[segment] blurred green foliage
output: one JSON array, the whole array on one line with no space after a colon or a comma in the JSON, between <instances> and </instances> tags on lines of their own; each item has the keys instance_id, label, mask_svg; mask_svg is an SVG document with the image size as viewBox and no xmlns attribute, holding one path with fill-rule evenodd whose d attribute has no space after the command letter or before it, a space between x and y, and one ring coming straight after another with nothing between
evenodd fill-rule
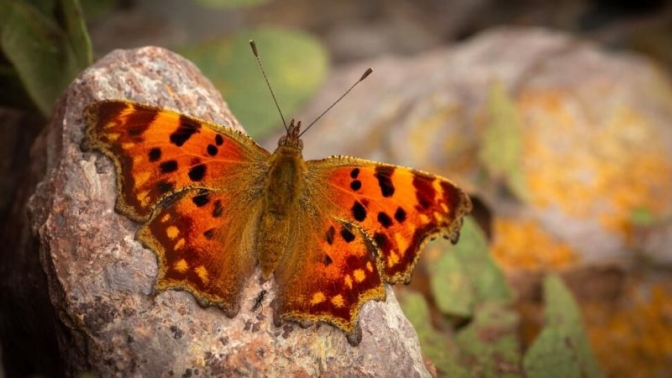
<instances>
[{"instance_id":1,"label":"blurred green foliage","mask_svg":"<svg viewBox=\"0 0 672 378\"><path fill-rule=\"evenodd\" d=\"M405 313L417 331L423 352L435 365L440 376L453 377L602 377L601 372L591 351L582 323L580 311L569 291L557 276L551 275L544 280L544 294L546 306L545 326L528 351L523 353L519 331L519 316L513 307L513 296L505 277L490 256L487 239L474 220L467 216L462 230L460 242L454 246L438 241L438 248L448 250L428 267L431 293L438 313L433 316L427 301L422 294L408 290L400 295L400 302ZM454 319L461 319L462 327L456 327Z\"/></svg>"},{"instance_id":2,"label":"blurred green foliage","mask_svg":"<svg viewBox=\"0 0 672 378\"><path fill-rule=\"evenodd\" d=\"M315 93L328 72L328 54L317 40L306 33L281 29L265 29L261 28L237 33L199 44L181 47L177 49L198 65L222 93L233 112L254 138L269 134L282 122L248 44L250 39L256 40L270 80L284 114L290 116ZM94 18L107 14L118 4L116 0L81 0L82 4L77 0L2 0L0 4L0 85L7 90L0 92L0 104L28 110L37 108L44 116L48 116L58 97L77 75L92 62L92 50L84 21L82 7L88 16ZM201 0L209 6L238 7L259 4L261 0Z\"/></svg>"},{"instance_id":3,"label":"blurred green foliage","mask_svg":"<svg viewBox=\"0 0 672 378\"><path fill-rule=\"evenodd\" d=\"M656 224L660 221L656 215L649 209L645 207L637 207L631 211L630 216L630 220L633 225L640 227L650 227Z\"/></svg>"},{"instance_id":4,"label":"blurred green foliage","mask_svg":"<svg viewBox=\"0 0 672 378\"><path fill-rule=\"evenodd\" d=\"M29 107L25 100L28 97L44 116L48 116L57 98L79 72L92 63L92 52L80 5L77 0L38 0L26 1L8 0L0 3L0 48L6 61L0 62L0 85L11 90L0 93L0 103L18 107Z\"/></svg>"},{"instance_id":5,"label":"blurred green foliage","mask_svg":"<svg viewBox=\"0 0 672 378\"><path fill-rule=\"evenodd\" d=\"M580 310L571 293L556 274L548 276L544 282L544 294L546 305L544 320L545 326L537 337L525 356L524 365L528 378L597 378L603 376L590 348L589 342L584 330Z\"/></svg>"},{"instance_id":6,"label":"blurred green foliage","mask_svg":"<svg viewBox=\"0 0 672 378\"><path fill-rule=\"evenodd\" d=\"M108 14L113 11L117 5L118 1L116 0L80 0L81 7L87 21L96 20Z\"/></svg>"},{"instance_id":7,"label":"blurred green foliage","mask_svg":"<svg viewBox=\"0 0 672 378\"><path fill-rule=\"evenodd\" d=\"M444 313L464 317L470 317L474 315L474 309L477 304L486 301L501 301L507 303L511 301L513 295L507 284L505 277L490 257L486 238L481 229L471 217L466 217L461 232L461 241L454 246L449 246L449 242L442 240L437 241L440 247L446 249L450 248L451 252L442 254L435 263L429 267L431 289L438 308Z\"/></svg>"},{"instance_id":8,"label":"blurred green foliage","mask_svg":"<svg viewBox=\"0 0 672 378\"><path fill-rule=\"evenodd\" d=\"M528 191L520 165L520 157L522 153L522 130L514 101L508 95L504 86L501 81L495 81L491 86L487 106L487 114L488 118L481 142L482 146L479 153L479 158L486 168L490 178L503 182L511 193L515 194L518 198L524 200L528 198Z\"/></svg>"},{"instance_id":9,"label":"blurred green foliage","mask_svg":"<svg viewBox=\"0 0 672 378\"><path fill-rule=\"evenodd\" d=\"M241 32L223 39L195 46L184 47L178 51L194 62L222 93L233 113L252 137L256 138L270 134L281 121L268 88L258 67L249 45L249 40L255 40L270 82L283 114L289 118L306 101L311 98L326 76L328 68L328 59L326 51L317 40L305 33L281 29L264 28Z\"/></svg>"}]
</instances>

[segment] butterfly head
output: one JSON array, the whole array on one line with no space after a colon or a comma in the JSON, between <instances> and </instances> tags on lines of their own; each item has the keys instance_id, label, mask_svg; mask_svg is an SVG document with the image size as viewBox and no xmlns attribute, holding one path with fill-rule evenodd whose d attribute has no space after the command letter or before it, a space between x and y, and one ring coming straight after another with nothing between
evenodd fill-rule
<instances>
[{"instance_id":1,"label":"butterfly head","mask_svg":"<svg viewBox=\"0 0 672 378\"><path fill-rule=\"evenodd\" d=\"M286 135L281 137L278 143L278 147L286 147L295 148L301 151L303 147L303 143L300 138L301 132L301 121L296 122L293 118L287 128L287 132Z\"/></svg>"}]
</instances>

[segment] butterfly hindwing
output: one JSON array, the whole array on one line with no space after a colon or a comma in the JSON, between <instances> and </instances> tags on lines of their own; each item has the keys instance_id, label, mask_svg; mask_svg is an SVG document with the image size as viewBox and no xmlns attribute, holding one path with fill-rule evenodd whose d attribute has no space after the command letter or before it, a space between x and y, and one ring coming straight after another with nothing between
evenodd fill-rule
<instances>
[{"instance_id":1,"label":"butterfly hindwing","mask_svg":"<svg viewBox=\"0 0 672 378\"><path fill-rule=\"evenodd\" d=\"M305 209L305 214L312 214L293 229L294 241L294 248L290 248L274 274L279 288L277 304L274 315L277 323L281 320L292 320L300 323L324 321L336 326L345 332L349 341L355 345L359 343L361 335L357 321L359 310L367 300L385 300L385 293L378 270L375 247L361 230L347 222L331 218L328 212L322 212L317 208Z\"/></svg>"},{"instance_id":2,"label":"butterfly hindwing","mask_svg":"<svg viewBox=\"0 0 672 378\"><path fill-rule=\"evenodd\" d=\"M254 193L242 192L221 192L204 189L195 189L173 198L138 231L138 239L155 252L159 261L159 272L156 284L158 290L175 289L185 289L194 294L202 305L214 305L221 308L230 317L235 316L240 308L239 296L243 286L252 273L256 262L254 251L254 236L256 232L256 223L239 218L238 214L247 214L250 220L254 220L260 209L260 204Z\"/></svg>"}]
</instances>

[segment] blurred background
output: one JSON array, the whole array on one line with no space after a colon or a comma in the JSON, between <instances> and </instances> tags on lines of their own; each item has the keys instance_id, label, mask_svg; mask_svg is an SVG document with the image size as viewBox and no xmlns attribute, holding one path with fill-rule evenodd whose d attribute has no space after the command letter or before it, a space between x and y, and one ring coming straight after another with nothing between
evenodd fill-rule
<instances>
[{"instance_id":1,"label":"blurred background","mask_svg":"<svg viewBox=\"0 0 672 378\"><path fill-rule=\"evenodd\" d=\"M322 112L370 66L375 72L305 136L306 158L345 154L420 168L451 178L472 195L476 208L465 224L460 244L431 243L426 249L410 286L395 289L407 315L417 328L425 356L438 376L540 376L672 377L672 82L672 2L657 0L627 1L587 0L373 0L369 1L259 0L140 0L20 1L0 0L0 120L6 148L0 149L0 220L7 252L29 243L18 230L25 226L25 203L32 190L29 149L57 105L58 96L82 70L114 49L129 49L152 45L168 48L190 59L217 88L247 132L267 148L272 149L283 126L247 43L255 39L284 115L309 122ZM6 347L15 334L5 329L3 335L4 365L12 372L33 373L31 358L20 358ZM15 269L15 262L4 253L0 274ZM12 306L11 299L3 299L3 311ZM4 280L4 290L18 284Z\"/></svg>"}]
</instances>

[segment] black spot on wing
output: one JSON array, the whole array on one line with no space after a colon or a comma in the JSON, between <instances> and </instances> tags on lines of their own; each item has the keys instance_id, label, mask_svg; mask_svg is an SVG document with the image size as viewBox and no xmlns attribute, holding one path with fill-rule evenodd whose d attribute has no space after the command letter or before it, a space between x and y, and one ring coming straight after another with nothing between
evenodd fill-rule
<instances>
[{"instance_id":1,"label":"black spot on wing","mask_svg":"<svg viewBox=\"0 0 672 378\"><path fill-rule=\"evenodd\" d=\"M360 172L360 169L358 168L354 168L350 173L350 177L354 179L356 179L358 176Z\"/></svg>"},{"instance_id":2,"label":"black spot on wing","mask_svg":"<svg viewBox=\"0 0 672 378\"><path fill-rule=\"evenodd\" d=\"M162 174L167 174L175 172L178 168L178 164L176 160L167 160L169 161L162 162L159 166L159 168Z\"/></svg>"},{"instance_id":3,"label":"black spot on wing","mask_svg":"<svg viewBox=\"0 0 672 378\"><path fill-rule=\"evenodd\" d=\"M377 218L378 222L385 228L389 228L393 223L392 219L384 212L379 212Z\"/></svg>"},{"instance_id":4,"label":"black spot on wing","mask_svg":"<svg viewBox=\"0 0 672 378\"><path fill-rule=\"evenodd\" d=\"M379 186L383 197L389 197L393 195L395 191L394 185L391 180L391 177L395 170L395 168L390 166L376 166L374 175L378 181Z\"/></svg>"},{"instance_id":5,"label":"black spot on wing","mask_svg":"<svg viewBox=\"0 0 672 378\"><path fill-rule=\"evenodd\" d=\"M170 136L170 142L179 147L188 141L194 133L200 132L201 125L197 122L183 115L180 115L179 124L178 128Z\"/></svg>"},{"instance_id":6,"label":"black spot on wing","mask_svg":"<svg viewBox=\"0 0 672 378\"><path fill-rule=\"evenodd\" d=\"M207 191L203 191L197 195L192 198L193 203L198 207L200 207L204 206L208 204L210 200L209 198L209 194Z\"/></svg>"},{"instance_id":7,"label":"black spot on wing","mask_svg":"<svg viewBox=\"0 0 672 378\"><path fill-rule=\"evenodd\" d=\"M454 213L462 203L464 196L460 190L452 184L445 181L441 181L440 183L443 193L444 200L449 208L448 212Z\"/></svg>"},{"instance_id":8,"label":"black spot on wing","mask_svg":"<svg viewBox=\"0 0 672 378\"><path fill-rule=\"evenodd\" d=\"M174 190L174 184L170 182L166 181L162 181L157 184L157 189L158 189L160 193L164 194L170 192Z\"/></svg>"},{"instance_id":9,"label":"black spot on wing","mask_svg":"<svg viewBox=\"0 0 672 378\"><path fill-rule=\"evenodd\" d=\"M349 243L355 240L355 236L351 229L351 226L347 225L348 224L343 224L343 227L340 232L341 237L348 243Z\"/></svg>"},{"instance_id":10,"label":"black spot on wing","mask_svg":"<svg viewBox=\"0 0 672 378\"><path fill-rule=\"evenodd\" d=\"M191 181L201 181L205 177L206 171L206 165L201 163L194 166L189 170L188 175Z\"/></svg>"},{"instance_id":11,"label":"black spot on wing","mask_svg":"<svg viewBox=\"0 0 672 378\"><path fill-rule=\"evenodd\" d=\"M161 158L162 152L160 148L156 147L154 148L153 148L149 151L148 158L150 162L155 162L160 160Z\"/></svg>"},{"instance_id":12,"label":"black spot on wing","mask_svg":"<svg viewBox=\"0 0 672 378\"><path fill-rule=\"evenodd\" d=\"M417 173L413 175L413 185L416 190L416 198L419 204L422 209L428 209L433 203L435 198L436 192L432 184L435 178Z\"/></svg>"},{"instance_id":13,"label":"black spot on wing","mask_svg":"<svg viewBox=\"0 0 672 378\"><path fill-rule=\"evenodd\" d=\"M389 255L390 245L388 237L383 233L379 232L375 232L374 235L373 239L376 244L377 247L384 252L384 255Z\"/></svg>"},{"instance_id":14,"label":"black spot on wing","mask_svg":"<svg viewBox=\"0 0 672 378\"><path fill-rule=\"evenodd\" d=\"M407 213L406 215L406 211L403 208L399 207L398 207L394 215L395 220L399 223L403 223L406 219Z\"/></svg>"},{"instance_id":15,"label":"black spot on wing","mask_svg":"<svg viewBox=\"0 0 672 378\"><path fill-rule=\"evenodd\" d=\"M155 119L158 113L154 110L149 110L145 109L141 110L137 109L129 114L126 119L127 131L130 136L139 136L143 134Z\"/></svg>"},{"instance_id":16,"label":"black spot on wing","mask_svg":"<svg viewBox=\"0 0 672 378\"><path fill-rule=\"evenodd\" d=\"M351 209L352 214L355 219L360 222L365 220L367 216L367 211L366 209L361 202L357 201L356 200Z\"/></svg>"},{"instance_id":17,"label":"black spot on wing","mask_svg":"<svg viewBox=\"0 0 672 378\"><path fill-rule=\"evenodd\" d=\"M219 201L219 199L214 202L214 207L212 212L212 216L216 218L221 217L223 213L223 206L220 199Z\"/></svg>"},{"instance_id":18,"label":"black spot on wing","mask_svg":"<svg viewBox=\"0 0 672 378\"><path fill-rule=\"evenodd\" d=\"M351 182L350 186L353 191L357 191L362 188L362 184L360 180L355 180Z\"/></svg>"},{"instance_id":19,"label":"black spot on wing","mask_svg":"<svg viewBox=\"0 0 672 378\"><path fill-rule=\"evenodd\" d=\"M217 134L215 138L215 142L217 146L221 146L224 142L224 140L222 136L218 134Z\"/></svg>"},{"instance_id":20,"label":"black spot on wing","mask_svg":"<svg viewBox=\"0 0 672 378\"><path fill-rule=\"evenodd\" d=\"M212 228L204 232L203 234L206 239L211 240L213 239L215 230Z\"/></svg>"},{"instance_id":21,"label":"black spot on wing","mask_svg":"<svg viewBox=\"0 0 672 378\"><path fill-rule=\"evenodd\" d=\"M326 240L329 245L333 245L335 233L335 229L333 226L329 226L331 227L327 230L325 237Z\"/></svg>"},{"instance_id":22,"label":"black spot on wing","mask_svg":"<svg viewBox=\"0 0 672 378\"><path fill-rule=\"evenodd\" d=\"M123 102L113 101L108 102L103 102L93 106L92 108L87 108L88 111L97 109L98 120L98 124L106 124L111 121L118 120L121 113L129 108L129 105Z\"/></svg>"},{"instance_id":23,"label":"black spot on wing","mask_svg":"<svg viewBox=\"0 0 672 378\"><path fill-rule=\"evenodd\" d=\"M213 157L217 155L218 153L218 149L215 145L209 144L207 147L207 152L209 156L213 156Z\"/></svg>"},{"instance_id":24,"label":"black spot on wing","mask_svg":"<svg viewBox=\"0 0 672 378\"><path fill-rule=\"evenodd\" d=\"M324 265L327 266L331 265L333 261L330 257L330 256L325 254L324 261Z\"/></svg>"}]
</instances>

